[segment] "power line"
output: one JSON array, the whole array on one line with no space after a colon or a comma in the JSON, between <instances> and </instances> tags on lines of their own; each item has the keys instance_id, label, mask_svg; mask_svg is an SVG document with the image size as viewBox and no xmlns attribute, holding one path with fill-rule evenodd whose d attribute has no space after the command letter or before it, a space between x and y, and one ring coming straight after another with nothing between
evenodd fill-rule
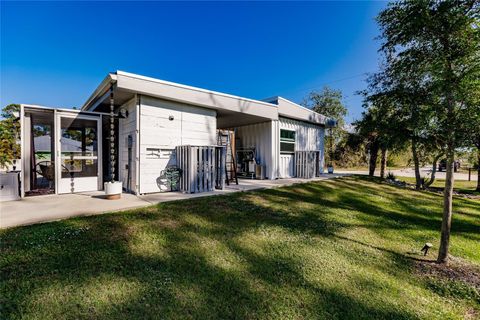
<instances>
[{"instance_id":1,"label":"power line","mask_svg":"<svg viewBox=\"0 0 480 320\"><path fill-rule=\"evenodd\" d=\"M339 79L324 83L323 85L330 84L343 81L359 77L359 76L363 76L367 75L368 72L364 72L364 73L357 74L352 76Z\"/></svg>"},{"instance_id":2,"label":"power line","mask_svg":"<svg viewBox=\"0 0 480 320\"><path fill-rule=\"evenodd\" d=\"M297 92L299 93L303 93L307 91L313 90L333 83L336 83L352 79L362 76L366 76L369 72L364 72L359 74L358 74L347 77L334 80L327 82L325 82L314 87L307 88L303 89L300 91Z\"/></svg>"}]
</instances>

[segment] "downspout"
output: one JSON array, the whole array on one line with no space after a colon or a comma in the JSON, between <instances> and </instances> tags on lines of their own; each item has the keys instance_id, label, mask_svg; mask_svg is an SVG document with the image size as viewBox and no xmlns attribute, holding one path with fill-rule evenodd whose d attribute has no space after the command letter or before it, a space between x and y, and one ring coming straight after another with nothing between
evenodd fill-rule
<instances>
[{"instance_id":1,"label":"downspout","mask_svg":"<svg viewBox=\"0 0 480 320\"><path fill-rule=\"evenodd\" d=\"M112 82L110 89L110 166L109 170L110 180L113 184L115 180L115 131L114 116L115 118L114 109L114 101L113 84Z\"/></svg>"},{"instance_id":2,"label":"downspout","mask_svg":"<svg viewBox=\"0 0 480 320\"><path fill-rule=\"evenodd\" d=\"M140 119L141 111L140 113L141 103L141 95L138 95L137 98L136 117L136 170L135 174L136 178L136 189L135 191L136 195L140 195L140 165L141 161L140 154L141 156L140 131Z\"/></svg>"},{"instance_id":3,"label":"downspout","mask_svg":"<svg viewBox=\"0 0 480 320\"><path fill-rule=\"evenodd\" d=\"M127 164L127 184L126 188L128 192L132 192L131 187L131 176L132 156L132 152L133 142L133 138L131 134L130 133L127 137L127 157L128 155Z\"/></svg>"}]
</instances>

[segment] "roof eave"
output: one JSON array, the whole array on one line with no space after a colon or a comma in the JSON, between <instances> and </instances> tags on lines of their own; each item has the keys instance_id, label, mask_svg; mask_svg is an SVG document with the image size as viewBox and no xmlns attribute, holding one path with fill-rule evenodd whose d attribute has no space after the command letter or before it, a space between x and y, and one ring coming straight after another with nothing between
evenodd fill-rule
<instances>
[{"instance_id":1,"label":"roof eave","mask_svg":"<svg viewBox=\"0 0 480 320\"><path fill-rule=\"evenodd\" d=\"M109 87L117 81L117 77L116 73L109 73L103 80L100 84L83 105L81 109L83 111L90 111L89 109L96 99L104 94L109 88Z\"/></svg>"},{"instance_id":2,"label":"roof eave","mask_svg":"<svg viewBox=\"0 0 480 320\"><path fill-rule=\"evenodd\" d=\"M279 108L279 116L285 117L310 123L318 125L325 126L328 118L325 116L312 110L293 102L282 97L278 96L276 98L278 102Z\"/></svg>"},{"instance_id":3,"label":"roof eave","mask_svg":"<svg viewBox=\"0 0 480 320\"><path fill-rule=\"evenodd\" d=\"M260 117L266 120L278 120L278 106L267 102L256 100L228 94L185 85L176 83L119 71L117 71L117 76L116 89L153 97L202 107L212 109L219 111L242 113Z\"/></svg>"}]
</instances>

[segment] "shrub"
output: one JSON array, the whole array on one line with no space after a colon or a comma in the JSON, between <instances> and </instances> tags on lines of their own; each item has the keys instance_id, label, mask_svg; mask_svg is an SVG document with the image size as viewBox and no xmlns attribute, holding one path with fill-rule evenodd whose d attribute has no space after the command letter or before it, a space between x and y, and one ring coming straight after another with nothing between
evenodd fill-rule
<instances>
[{"instance_id":1,"label":"shrub","mask_svg":"<svg viewBox=\"0 0 480 320\"><path fill-rule=\"evenodd\" d=\"M396 180L396 176L391 172L388 172L386 176L386 179L389 180L394 180L392 181Z\"/></svg>"}]
</instances>

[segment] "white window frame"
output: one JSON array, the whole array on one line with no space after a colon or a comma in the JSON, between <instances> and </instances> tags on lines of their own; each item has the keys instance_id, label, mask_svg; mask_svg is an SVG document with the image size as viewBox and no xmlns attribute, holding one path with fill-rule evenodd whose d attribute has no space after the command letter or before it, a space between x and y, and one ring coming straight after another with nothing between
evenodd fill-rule
<instances>
[{"instance_id":1,"label":"white window frame","mask_svg":"<svg viewBox=\"0 0 480 320\"><path fill-rule=\"evenodd\" d=\"M281 127L279 137L280 135L280 154L289 155L294 154L295 152L295 147L297 135L295 130L286 129L282 129ZM285 131L293 132L294 134L294 139L282 138L281 135L282 130ZM286 143L294 145L293 146L293 151L282 151L282 143Z\"/></svg>"}]
</instances>

